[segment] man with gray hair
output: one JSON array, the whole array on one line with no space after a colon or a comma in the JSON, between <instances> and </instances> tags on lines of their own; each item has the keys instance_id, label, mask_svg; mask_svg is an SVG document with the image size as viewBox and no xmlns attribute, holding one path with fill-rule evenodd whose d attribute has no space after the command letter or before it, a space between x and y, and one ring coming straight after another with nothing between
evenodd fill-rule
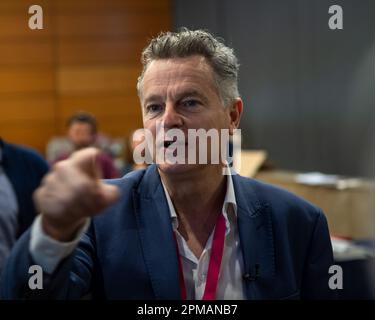
<instances>
[{"instance_id":1,"label":"man with gray hair","mask_svg":"<svg viewBox=\"0 0 375 320\"><path fill-rule=\"evenodd\" d=\"M146 169L133 172L118 180L100 181L94 163L98 151L87 149L76 153L69 159L56 165L35 194L35 201L41 213L31 228L20 240L10 256L3 278L2 296L7 299L30 298L80 299L90 293L93 298L110 299L187 299L191 300L238 299L331 299L336 295L329 288L329 268L333 263L332 251L326 219L320 209L283 190L231 173L224 159L218 163L177 163L166 161L153 164ZM178 143L168 134L168 130L178 130L186 137L190 130L228 130L231 135L238 128L243 108L237 86L239 65L232 49L206 31L182 29L178 32L162 33L151 41L142 54L143 69L137 85L142 111L144 129L150 131L155 138L150 153L154 159L157 151L168 155L170 145ZM31 290L29 268L33 265L39 265L43 272L38 279L43 279L42 289ZM160 123L166 131L158 142ZM192 149L187 142L181 148ZM194 152L202 152L195 145ZM205 151L211 151L212 142Z\"/></svg>"}]
</instances>

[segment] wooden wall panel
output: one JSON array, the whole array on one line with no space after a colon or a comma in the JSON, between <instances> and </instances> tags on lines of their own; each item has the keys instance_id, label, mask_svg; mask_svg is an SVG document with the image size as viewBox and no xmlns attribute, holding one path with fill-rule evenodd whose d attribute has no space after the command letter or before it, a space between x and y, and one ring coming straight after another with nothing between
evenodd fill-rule
<instances>
[{"instance_id":1,"label":"wooden wall panel","mask_svg":"<svg viewBox=\"0 0 375 320\"><path fill-rule=\"evenodd\" d=\"M43 10L45 11L50 9L51 7L51 0L37 0L39 1L31 0L1 0L0 3L0 14L7 15L5 14L14 13L26 13L28 12L28 8L32 5L38 4L38 5L42 6Z\"/></svg>"},{"instance_id":2,"label":"wooden wall panel","mask_svg":"<svg viewBox=\"0 0 375 320\"><path fill-rule=\"evenodd\" d=\"M102 64L110 63L115 64L131 64L138 65L140 60L140 55L146 44L145 38L137 37L119 37L118 38L80 39L71 39L61 38L58 44L58 63L63 65Z\"/></svg>"},{"instance_id":3,"label":"wooden wall panel","mask_svg":"<svg viewBox=\"0 0 375 320\"><path fill-rule=\"evenodd\" d=\"M17 67L13 68L0 68L0 93L5 95L10 94L16 94L20 96L31 93L52 93L55 89L55 79L54 70L49 67Z\"/></svg>"},{"instance_id":4,"label":"wooden wall panel","mask_svg":"<svg viewBox=\"0 0 375 320\"><path fill-rule=\"evenodd\" d=\"M40 41L36 42L28 41L23 41L21 42L11 42L13 43L5 42L0 42L0 66L3 67L11 66L18 67L30 66L53 67L54 61L54 49L50 41Z\"/></svg>"},{"instance_id":5,"label":"wooden wall panel","mask_svg":"<svg viewBox=\"0 0 375 320\"><path fill-rule=\"evenodd\" d=\"M0 0L0 136L12 142L31 146L44 153L47 142L52 136L64 134L64 122L75 111L82 110L91 111L98 119L102 132L114 137L125 137L133 130L142 126L141 112L136 90L136 83L140 70L140 54L150 37L171 28L171 7L170 0L40 0L37 4L42 6L44 13L44 30L32 30L28 28L28 6L37 3L31 0Z\"/></svg>"},{"instance_id":6,"label":"wooden wall panel","mask_svg":"<svg viewBox=\"0 0 375 320\"><path fill-rule=\"evenodd\" d=\"M105 92L110 92L114 93L123 92L129 94L136 94L136 82L140 72L140 67L132 65L123 66L119 65L110 66L96 65L95 66L73 67L61 67L57 74L58 80L58 90L61 95L78 93L95 94Z\"/></svg>"},{"instance_id":7,"label":"wooden wall panel","mask_svg":"<svg viewBox=\"0 0 375 320\"><path fill-rule=\"evenodd\" d=\"M113 37L132 36L136 35L143 36L148 36L159 33L161 30L165 30L169 28L169 14L162 12L155 12L149 11L142 14L135 14L124 10L124 13L112 12L109 13L105 12L99 15L94 13L90 14L62 14L57 16L57 29L58 37Z\"/></svg>"},{"instance_id":8,"label":"wooden wall panel","mask_svg":"<svg viewBox=\"0 0 375 320\"><path fill-rule=\"evenodd\" d=\"M0 98L0 112L1 114L0 123L8 122L9 121L14 122L19 120L22 121L33 121L38 119L49 120L54 119L55 115L56 101L55 97L52 95L35 95L37 96L6 98Z\"/></svg>"},{"instance_id":9,"label":"wooden wall panel","mask_svg":"<svg viewBox=\"0 0 375 320\"><path fill-rule=\"evenodd\" d=\"M44 151L46 142L51 136L55 134L56 123L56 101L55 96L51 95L18 96L10 98L5 98L0 94L0 136L12 142L18 143L31 146L42 152Z\"/></svg>"},{"instance_id":10,"label":"wooden wall panel","mask_svg":"<svg viewBox=\"0 0 375 320\"><path fill-rule=\"evenodd\" d=\"M0 135L9 142L15 143L35 148L36 149L43 154L45 151L46 143L50 138L56 134L55 126L53 121L47 120L36 119L32 121L24 121L20 120L13 123L14 122L0 123Z\"/></svg>"},{"instance_id":11,"label":"wooden wall panel","mask_svg":"<svg viewBox=\"0 0 375 320\"><path fill-rule=\"evenodd\" d=\"M122 116L132 115L133 116L141 116L141 109L138 98L136 96L132 95L127 96L123 95L116 96L116 95L111 94L109 95L104 95L92 97L90 96L65 96L60 99L61 115L64 118L68 117L70 114L76 110L86 110L98 115L106 115L115 117Z\"/></svg>"},{"instance_id":12,"label":"wooden wall panel","mask_svg":"<svg viewBox=\"0 0 375 320\"><path fill-rule=\"evenodd\" d=\"M125 136L129 130L133 130L142 127L141 109L138 98L133 95L126 96L106 95L92 97L90 96L66 96L60 99L60 106L61 114L59 127L63 132L65 125L65 123L71 114L78 110L93 113L97 118L100 125L100 130L105 130L108 134Z\"/></svg>"},{"instance_id":13,"label":"wooden wall panel","mask_svg":"<svg viewBox=\"0 0 375 320\"><path fill-rule=\"evenodd\" d=\"M51 39L53 35L54 31L53 26L51 22L52 16L44 9L44 29L40 30L31 30L28 25L30 15L28 13L28 7L26 7L24 11L19 13L4 13L0 14L0 41L7 41L11 43L15 41L21 40L28 41L40 41L47 38Z\"/></svg>"},{"instance_id":14,"label":"wooden wall panel","mask_svg":"<svg viewBox=\"0 0 375 320\"><path fill-rule=\"evenodd\" d=\"M141 13L147 11L159 11L167 13L170 13L170 1L160 0L108 0L104 1L100 0L56 0L56 10L61 13L71 13L75 14L91 12L97 13L100 12L120 12L129 11Z\"/></svg>"}]
</instances>

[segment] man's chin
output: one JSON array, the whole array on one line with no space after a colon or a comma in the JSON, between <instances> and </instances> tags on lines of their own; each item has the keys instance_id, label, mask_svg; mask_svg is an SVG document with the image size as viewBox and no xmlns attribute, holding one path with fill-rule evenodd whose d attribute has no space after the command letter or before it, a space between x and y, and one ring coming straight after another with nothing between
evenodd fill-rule
<instances>
[{"instance_id":1,"label":"man's chin","mask_svg":"<svg viewBox=\"0 0 375 320\"><path fill-rule=\"evenodd\" d=\"M158 169L164 173L167 174L177 174L188 173L188 172L193 170L197 167L196 165L188 164L173 164L163 163L161 164L157 164Z\"/></svg>"}]
</instances>

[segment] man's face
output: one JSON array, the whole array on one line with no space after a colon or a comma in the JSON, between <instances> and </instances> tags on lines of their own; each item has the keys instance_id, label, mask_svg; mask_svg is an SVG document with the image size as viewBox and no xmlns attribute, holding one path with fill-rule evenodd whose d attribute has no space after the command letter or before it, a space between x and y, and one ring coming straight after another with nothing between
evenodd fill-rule
<instances>
[{"instance_id":1,"label":"man's face","mask_svg":"<svg viewBox=\"0 0 375 320\"><path fill-rule=\"evenodd\" d=\"M202 129L206 130L215 129L220 133L220 129L233 129L233 124L232 108L225 108L222 102L215 84L211 67L202 56L192 56L185 58L162 59L152 61L146 71L143 80L141 95L144 128L151 130L155 142L157 124L162 122L166 132L170 129L181 129L184 135L186 143L185 147L187 160L188 148L187 144L188 138L188 129ZM165 164L158 164L159 169L166 173L177 173L195 169L200 165L193 164ZM210 139L208 139L208 159L210 159ZM156 148L162 148L163 146L154 145L154 160ZM198 156L198 145L194 150Z\"/></svg>"},{"instance_id":2,"label":"man's face","mask_svg":"<svg viewBox=\"0 0 375 320\"><path fill-rule=\"evenodd\" d=\"M73 144L76 150L88 147L90 146L94 143L95 139L95 135L92 131L92 128L90 124L83 122L73 122L70 126L68 130L68 136L70 140Z\"/></svg>"}]
</instances>

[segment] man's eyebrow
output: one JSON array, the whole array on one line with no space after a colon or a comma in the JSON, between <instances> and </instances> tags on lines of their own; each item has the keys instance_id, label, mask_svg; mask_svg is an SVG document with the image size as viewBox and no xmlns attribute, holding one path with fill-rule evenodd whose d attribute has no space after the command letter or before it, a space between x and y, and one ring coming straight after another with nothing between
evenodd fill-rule
<instances>
[{"instance_id":1,"label":"man's eyebrow","mask_svg":"<svg viewBox=\"0 0 375 320\"><path fill-rule=\"evenodd\" d=\"M194 90L189 90L183 91L177 94L176 93L175 100L178 101L179 101L186 97L190 96L195 97L197 97L204 101L203 102L207 103L208 101L208 100L205 96L205 95L196 90L192 89Z\"/></svg>"},{"instance_id":2,"label":"man's eyebrow","mask_svg":"<svg viewBox=\"0 0 375 320\"><path fill-rule=\"evenodd\" d=\"M197 97L201 99L205 104L206 102L207 104L208 100L205 96L205 95L194 89L190 90L188 90L182 91L176 94L174 98L175 101L179 101L186 97L190 97L189 96L193 97ZM144 105L148 104L146 103L162 101L163 98L160 95L156 94L152 94L148 96L147 96L144 101Z\"/></svg>"},{"instance_id":3,"label":"man's eyebrow","mask_svg":"<svg viewBox=\"0 0 375 320\"><path fill-rule=\"evenodd\" d=\"M157 94L153 94L151 95L146 97L144 101L144 104L146 104L150 102L153 102L162 100L161 96Z\"/></svg>"}]
</instances>

